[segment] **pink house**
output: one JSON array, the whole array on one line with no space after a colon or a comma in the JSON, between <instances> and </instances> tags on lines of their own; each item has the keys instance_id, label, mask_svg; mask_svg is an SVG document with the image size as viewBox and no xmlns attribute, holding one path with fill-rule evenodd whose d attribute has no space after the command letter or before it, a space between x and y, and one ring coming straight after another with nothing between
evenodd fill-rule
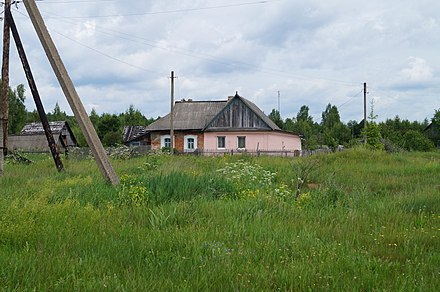
<instances>
[{"instance_id":1,"label":"pink house","mask_svg":"<svg viewBox=\"0 0 440 292\"><path fill-rule=\"evenodd\" d=\"M183 100L175 102L173 119L174 137L174 148L180 152L196 152L207 154L230 152L240 152L297 155L301 152L301 141L299 135L283 131L273 122L252 102L237 94L222 101L203 101ZM152 150L157 150L171 145L170 128L170 113L164 117L144 128L141 132L142 134L131 137L127 134L124 138L126 145L150 145ZM124 133L137 132L128 129Z\"/></svg>"}]
</instances>

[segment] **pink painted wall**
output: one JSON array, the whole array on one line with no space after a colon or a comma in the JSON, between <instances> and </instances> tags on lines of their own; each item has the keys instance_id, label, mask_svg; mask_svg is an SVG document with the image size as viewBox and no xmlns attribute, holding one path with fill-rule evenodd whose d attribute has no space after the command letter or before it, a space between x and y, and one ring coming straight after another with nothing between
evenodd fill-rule
<instances>
[{"instance_id":1,"label":"pink painted wall","mask_svg":"<svg viewBox=\"0 0 440 292\"><path fill-rule=\"evenodd\" d=\"M226 142L225 141L226 150L237 150L237 136L246 136L246 150L251 151L257 151L257 144L259 150L267 150L271 151L288 150L292 151L297 150L301 150L301 141L298 135L280 132L271 132L204 132L204 150L217 150L217 136L225 136Z\"/></svg>"}]
</instances>

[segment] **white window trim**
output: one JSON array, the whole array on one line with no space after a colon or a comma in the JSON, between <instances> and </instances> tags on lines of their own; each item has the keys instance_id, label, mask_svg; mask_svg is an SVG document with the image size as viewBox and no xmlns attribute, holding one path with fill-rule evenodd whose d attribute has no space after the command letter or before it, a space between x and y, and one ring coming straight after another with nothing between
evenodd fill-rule
<instances>
[{"instance_id":1,"label":"white window trim","mask_svg":"<svg viewBox=\"0 0 440 292\"><path fill-rule=\"evenodd\" d=\"M185 135L184 138L184 151L187 152L194 152L197 148L197 144L198 140L197 142L197 136L195 135ZM194 139L194 149L188 149L188 139L189 139L192 138Z\"/></svg>"},{"instance_id":2,"label":"white window trim","mask_svg":"<svg viewBox=\"0 0 440 292\"><path fill-rule=\"evenodd\" d=\"M237 149L240 150L246 150L246 136L237 136L237 141L236 139L237 143ZM239 145L239 138L242 138L240 137L244 137L245 142L245 146L244 148L240 148Z\"/></svg>"},{"instance_id":3,"label":"white window trim","mask_svg":"<svg viewBox=\"0 0 440 292\"><path fill-rule=\"evenodd\" d=\"M226 149L226 140L226 136L215 136L217 137L217 142L216 140L217 144L217 149L222 150ZM218 147L218 142L219 140L218 139L221 137L225 138L224 139L224 144L225 146L223 147Z\"/></svg>"},{"instance_id":4,"label":"white window trim","mask_svg":"<svg viewBox=\"0 0 440 292\"><path fill-rule=\"evenodd\" d=\"M167 139L168 137L168 139L172 136L168 135L161 135L161 148L166 147L165 144L165 139Z\"/></svg>"}]
</instances>

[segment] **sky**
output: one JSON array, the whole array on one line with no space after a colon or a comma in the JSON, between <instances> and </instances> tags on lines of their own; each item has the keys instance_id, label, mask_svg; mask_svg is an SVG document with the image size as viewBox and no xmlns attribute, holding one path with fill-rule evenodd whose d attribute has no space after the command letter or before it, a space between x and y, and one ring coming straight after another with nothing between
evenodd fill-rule
<instances>
[{"instance_id":1,"label":"sky","mask_svg":"<svg viewBox=\"0 0 440 292\"><path fill-rule=\"evenodd\" d=\"M268 0L264 1L242 0L182 0L176 1L140 0L40 0L37 4L64 63L87 111L95 110L99 113L123 113L132 105L148 117L165 116L170 110L170 72L175 71L175 99L212 100L223 100L236 93L252 101L268 114L274 109L280 109L282 118L294 118L302 105L307 105L314 120L320 122L322 113L328 104L336 105L344 122L363 119L363 82L367 83L367 116L372 109L379 121L397 116L412 121L432 118L435 109L440 109L440 0L375 0L363 1L341 0ZM22 2L11 9L47 113L53 110L57 102L66 113L72 113L42 48ZM26 105L29 111L35 108L13 40L11 41L10 86L14 88L21 83L26 85Z\"/></svg>"}]
</instances>

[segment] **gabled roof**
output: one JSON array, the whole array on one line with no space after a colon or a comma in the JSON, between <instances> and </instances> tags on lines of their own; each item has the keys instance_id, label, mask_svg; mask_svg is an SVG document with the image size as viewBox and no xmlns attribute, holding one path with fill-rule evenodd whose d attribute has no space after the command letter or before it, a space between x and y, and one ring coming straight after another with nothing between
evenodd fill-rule
<instances>
[{"instance_id":1,"label":"gabled roof","mask_svg":"<svg viewBox=\"0 0 440 292\"><path fill-rule=\"evenodd\" d=\"M38 123L33 122L35 123L30 123L25 125L22 130L21 129L20 135L44 135L44 130L41 122L36 122ZM66 125L70 128L67 123L68 122L62 121L56 121L54 122L49 122L49 124L52 134L59 134L63 129Z\"/></svg>"},{"instance_id":2,"label":"gabled roof","mask_svg":"<svg viewBox=\"0 0 440 292\"><path fill-rule=\"evenodd\" d=\"M55 121L53 122L49 122L49 126L54 137L55 138L61 134L68 134L62 131L67 131L72 143L76 146L78 144L72 130L69 125L67 121ZM25 125L18 136L45 136L44 129L41 122L30 123ZM61 141L62 145L64 142L62 139ZM20 138L23 139L25 138Z\"/></svg>"},{"instance_id":3,"label":"gabled roof","mask_svg":"<svg viewBox=\"0 0 440 292\"><path fill-rule=\"evenodd\" d=\"M148 133L147 126L125 126L124 128L123 135L123 139L124 143L127 143L132 141Z\"/></svg>"},{"instance_id":4,"label":"gabled roof","mask_svg":"<svg viewBox=\"0 0 440 292\"><path fill-rule=\"evenodd\" d=\"M210 127L215 123L217 118L220 116L232 106L233 106L233 103L242 102L255 116L261 120L259 123L258 129L269 130L280 130L280 128L267 116L255 104L248 100L240 96L236 92L236 96L230 97L227 103L223 109L205 126L204 130ZM251 128L255 129L255 123Z\"/></svg>"},{"instance_id":5,"label":"gabled roof","mask_svg":"<svg viewBox=\"0 0 440 292\"><path fill-rule=\"evenodd\" d=\"M174 108L174 116L173 120L174 130L204 130L232 103L237 100L244 102L245 106L267 125L267 129L276 130L280 130L278 126L271 120L252 102L236 94L228 100L218 101L194 101L190 100L186 101L184 100L176 102ZM151 131L170 130L170 114L169 114L146 127L146 131Z\"/></svg>"}]
</instances>

